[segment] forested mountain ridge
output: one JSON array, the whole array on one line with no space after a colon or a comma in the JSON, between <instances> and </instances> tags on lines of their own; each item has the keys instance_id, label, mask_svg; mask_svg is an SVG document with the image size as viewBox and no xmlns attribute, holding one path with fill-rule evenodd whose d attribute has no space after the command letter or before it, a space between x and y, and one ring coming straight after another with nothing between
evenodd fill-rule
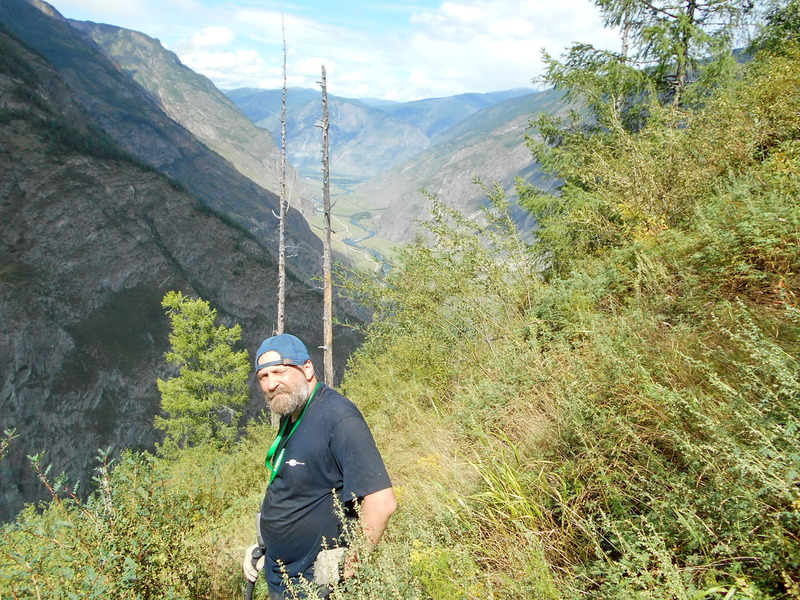
<instances>
[{"instance_id":1,"label":"forested mountain ridge","mask_svg":"<svg viewBox=\"0 0 800 600\"><path fill-rule=\"evenodd\" d=\"M10 415L3 426L29 425L18 428L23 437L5 464L4 515L12 514L22 501L42 492L27 464L25 455L50 446L54 467L80 479L89 471L94 450L104 445L150 447L157 436L147 425L158 404L153 378L162 373L166 323L159 301L166 289L179 288L212 301L224 318L245 324L246 342L261 335L262 323L274 319L271 302L226 296L225 279L251 273L242 265L253 260L268 272L274 271L276 195L249 182L234 171L224 157L255 182L275 187L277 151L268 133L254 127L208 80L191 72L148 36L111 26L67 21L46 3L9 0L0 7L0 19L11 35L5 65L12 77L3 91L6 136L21 123L34 122L23 137L31 137L48 117L58 135L31 147L31 157L65 151L102 159L129 161L130 198L121 208L116 205L127 197L113 167L91 171L87 157L60 171L47 160L30 159L27 171L8 165L6 189L26 189L33 177L42 180L41 193L54 201L70 218L60 224L57 256L90 256L70 280L63 279L68 265L58 262L32 276L30 265L42 262L37 253L54 242L45 224L33 218L39 196L28 191L28 201L10 191L3 231L6 281L5 330L7 334L5 388L2 400ZM319 266L319 241L295 211L289 219L290 271L311 279ZM160 230L160 223L170 209L168 191L201 199L196 208L208 219L184 218L186 228L198 228L193 243L174 248L186 230ZM290 321L297 331L316 337L313 321L305 322L317 295L313 290L296 281L290 283ZM50 372L28 371L30 359L47 339L36 332L57 330ZM230 235L251 236L268 251L257 255L216 243L235 223ZM212 274L199 265L208 255L192 247L203 240L219 254L238 257ZM265 273L237 283L255 299L260 289L273 290L274 277ZM139 184L136 169L167 175L168 190L153 191L152 185ZM45 323L43 313L29 310L40 302L45 289L62 324ZM121 353L140 375L114 376L117 358L103 358L107 352ZM92 216L87 241L73 234L95 205L104 206L103 216ZM31 59L27 51L32 50L53 69L38 66L30 71L36 76L17 78ZM491 99L466 97L458 100L468 112L501 99L500 95ZM114 240L134 228L141 252ZM111 323L121 318L125 325L108 345L103 339ZM6 156L18 164L28 154L11 141ZM44 79L60 81L59 94L41 90ZM82 445L69 445L70 430L83 430ZM35 109L38 96L53 101L41 115ZM163 259L176 269L156 277ZM49 416L40 412L41 403L54 403L58 399ZM16 94L33 100L19 104L10 99ZM345 340L339 365L352 345ZM59 181L74 193L59 193ZM101 244L94 231L106 230ZM66 388L61 373L71 371ZM17 53L17 40L29 47ZM120 267L127 259L136 266ZM146 282L148 269L155 280Z\"/></svg>"},{"instance_id":2,"label":"forested mountain ridge","mask_svg":"<svg viewBox=\"0 0 800 600\"><path fill-rule=\"evenodd\" d=\"M365 100L344 98L329 94L331 117L331 153L335 160L334 176L346 179L363 180L378 175L397 164L427 149L437 138L475 113L513 98L531 94L532 90L511 90L504 92L460 95L407 102L388 102L377 104ZM320 93L313 90L289 88L287 92L287 134L291 143L287 145L287 154L294 164L311 172L318 169L319 157L319 135L316 127L320 111ZM225 92L251 120L276 136L280 133L281 91L250 88L244 88Z\"/></svg>"}]
</instances>

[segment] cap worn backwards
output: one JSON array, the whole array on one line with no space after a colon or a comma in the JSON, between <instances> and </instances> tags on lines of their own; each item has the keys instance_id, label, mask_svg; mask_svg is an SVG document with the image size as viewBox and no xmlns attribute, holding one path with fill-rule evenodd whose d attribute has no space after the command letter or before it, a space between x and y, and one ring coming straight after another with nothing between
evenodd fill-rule
<instances>
[{"instance_id":1,"label":"cap worn backwards","mask_svg":"<svg viewBox=\"0 0 800 600\"><path fill-rule=\"evenodd\" d=\"M256 372L266 367L285 364L302 365L310 359L308 352L306 347L300 339L290 334L281 334L268 338L263 341L256 354L255 359L255 368ZM258 359L267 352L275 352L282 358L275 360L259 364Z\"/></svg>"}]
</instances>

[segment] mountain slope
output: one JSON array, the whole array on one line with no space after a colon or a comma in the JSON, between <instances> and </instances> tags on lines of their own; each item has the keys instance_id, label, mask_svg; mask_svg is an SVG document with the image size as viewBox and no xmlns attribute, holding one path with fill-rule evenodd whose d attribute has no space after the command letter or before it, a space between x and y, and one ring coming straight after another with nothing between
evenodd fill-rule
<instances>
[{"instance_id":1,"label":"mountain slope","mask_svg":"<svg viewBox=\"0 0 800 600\"><path fill-rule=\"evenodd\" d=\"M165 49L160 42L141 33L109 25L69 20L72 26L87 34L138 83L150 93L167 115L182 125L207 146L234 165L238 171L265 189L277 191L280 185L280 154L274 140L268 131L258 127L224 94L217 89L208 78L196 73L182 64L176 54ZM305 214L312 210L310 200L302 194L294 194L289 200ZM301 189L300 181L292 167L288 165L288 185L297 190Z\"/></svg>"},{"instance_id":2,"label":"mountain slope","mask_svg":"<svg viewBox=\"0 0 800 600\"><path fill-rule=\"evenodd\" d=\"M428 217L428 200L420 191L424 189L465 213L474 213L486 198L483 190L471 182L476 177L489 184L499 182L510 191L517 175L530 182L540 182L541 176L525 144L524 135L530 119L540 112L558 112L566 109L559 94L553 91L538 93L518 89L486 94L467 94L402 103L373 103L335 98L331 115L331 180L340 185L333 192L338 208L338 226L344 238L357 239L360 248L383 255L394 245L413 240L417 223ZM289 157L310 174L319 170L317 121L319 114L319 98L315 91L289 89L287 95ZM241 89L225 92L249 118L273 132L280 130L280 90ZM533 225L526 212L514 209L523 228L530 229Z\"/></svg>"},{"instance_id":3,"label":"mountain slope","mask_svg":"<svg viewBox=\"0 0 800 600\"><path fill-rule=\"evenodd\" d=\"M515 177L520 176L531 183L546 184L525 143L524 135L531 118L542 112L557 112L565 110L560 93L549 91L510 99L477 112L439 135L435 144L419 155L368 181L353 187L352 202L371 214L369 221L380 234L396 242L403 243L413 239L417 222L428 217L428 200L420 191L424 190L466 214L475 212L486 197L481 188L473 184L473 179L478 178L488 185L498 181L508 190L512 190ZM519 210L520 219L528 219L529 215ZM533 222L527 222L522 229L531 229Z\"/></svg>"},{"instance_id":4,"label":"mountain slope","mask_svg":"<svg viewBox=\"0 0 800 600\"><path fill-rule=\"evenodd\" d=\"M479 111L518 96L528 94L528 89L482 94L468 94L400 103L378 103L338 97L329 95L331 160L332 179L359 181L373 177L427 149L434 137ZM310 177L319 177L321 150L318 123L321 117L321 95L319 91L293 88L287 90L287 154L294 165ZM267 90L244 88L225 92L250 119L276 136L280 133L281 90Z\"/></svg>"},{"instance_id":5,"label":"mountain slope","mask_svg":"<svg viewBox=\"0 0 800 600\"><path fill-rule=\"evenodd\" d=\"M394 164L425 149L430 143L428 137L419 127L389 116L380 109L356 100L351 100L328 95L328 104L330 127L329 132L332 179L349 179L362 180L377 174ZM321 93L303 89L288 89L287 94L287 155L292 164L306 176L319 178L321 166L321 135L319 125L322 115ZM281 91L241 89L227 93L251 120L276 136L280 133Z\"/></svg>"},{"instance_id":6,"label":"mountain slope","mask_svg":"<svg viewBox=\"0 0 800 600\"><path fill-rule=\"evenodd\" d=\"M414 101L380 106L382 111L393 117L421 128L430 138L434 138L439 134L448 130L477 112L516 97L530 94L532 90L522 89L480 94L476 93L462 94L450 97L425 99Z\"/></svg>"},{"instance_id":7,"label":"mountain slope","mask_svg":"<svg viewBox=\"0 0 800 600\"><path fill-rule=\"evenodd\" d=\"M277 248L277 222L272 214L278 212L278 197L244 177L227 161L201 143L183 127L167 116L146 91L109 59L89 37L80 33L49 5L38 0L5 0L0 6L0 19L11 32L50 61L94 122L123 148L149 165L181 183L191 193L210 207L221 211L245 226L269 248ZM319 274L321 243L298 212L291 209L287 222L287 243L295 249L296 257L287 267L302 277L309 278Z\"/></svg>"}]
</instances>

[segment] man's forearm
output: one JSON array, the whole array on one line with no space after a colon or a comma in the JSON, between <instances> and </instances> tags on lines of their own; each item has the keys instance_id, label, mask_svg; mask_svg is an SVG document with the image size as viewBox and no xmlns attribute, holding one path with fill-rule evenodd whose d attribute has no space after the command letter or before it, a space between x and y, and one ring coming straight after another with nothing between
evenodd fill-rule
<instances>
[{"instance_id":1,"label":"man's forearm","mask_svg":"<svg viewBox=\"0 0 800 600\"><path fill-rule=\"evenodd\" d=\"M392 487L363 497L361 504L361 522L367 548L371 551L376 547L384 533L390 518L397 508L396 498ZM359 559L356 546L349 551L345 559L344 570L344 579L354 576L358 566Z\"/></svg>"},{"instance_id":2,"label":"man's forearm","mask_svg":"<svg viewBox=\"0 0 800 600\"><path fill-rule=\"evenodd\" d=\"M397 507L396 499L393 489L391 487L363 497L361 505L362 527L364 533L367 539L368 547L371 549L377 545L386 529L388 522Z\"/></svg>"}]
</instances>

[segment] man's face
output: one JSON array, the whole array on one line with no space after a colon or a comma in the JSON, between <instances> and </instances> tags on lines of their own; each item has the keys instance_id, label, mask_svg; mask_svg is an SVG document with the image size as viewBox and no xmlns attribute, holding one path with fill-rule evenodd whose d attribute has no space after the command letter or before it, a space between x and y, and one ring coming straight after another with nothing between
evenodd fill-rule
<instances>
[{"instance_id":1,"label":"man's face","mask_svg":"<svg viewBox=\"0 0 800 600\"><path fill-rule=\"evenodd\" d=\"M302 409L309 396L309 381L307 377L307 364L310 368L310 362L303 366L289 365L278 365L264 368L258 371L257 376L261 388L265 396L266 401L271 411L281 416L289 415ZM259 357L259 364L281 359L279 354L272 352L268 352Z\"/></svg>"}]
</instances>

